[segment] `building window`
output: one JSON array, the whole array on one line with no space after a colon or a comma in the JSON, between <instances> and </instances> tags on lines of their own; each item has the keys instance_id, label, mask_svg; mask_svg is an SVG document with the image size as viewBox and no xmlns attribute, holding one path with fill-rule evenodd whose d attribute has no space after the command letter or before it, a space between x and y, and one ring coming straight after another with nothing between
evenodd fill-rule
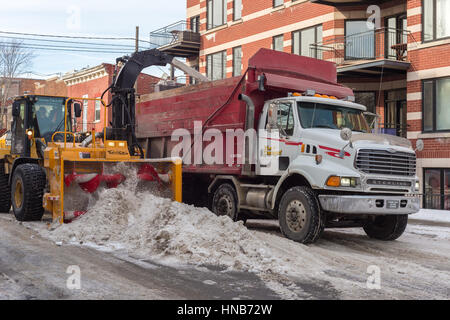
<instances>
[{"instance_id":1,"label":"building window","mask_svg":"<svg viewBox=\"0 0 450 320\"><path fill-rule=\"evenodd\" d=\"M190 29L192 32L199 33L200 27L200 16L195 16L190 19Z\"/></svg>"},{"instance_id":2,"label":"building window","mask_svg":"<svg viewBox=\"0 0 450 320\"><path fill-rule=\"evenodd\" d=\"M450 169L426 168L424 171L424 184L423 191L424 195L423 200L423 204L424 208L430 209L445 210L450 210Z\"/></svg>"},{"instance_id":3,"label":"building window","mask_svg":"<svg viewBox=\"0 0 450 320\"><path fill-rule=\"evenodd\" d=\"M450 0L423 0L423 41L430 41L443 38L450 37L450 19L448 19L448 14L450 11Z\"/></svg>"},{"instance_id":4,"label":"building window","mask_svg":"<svg viewBox=\"0 0 450 320\"><path fill-rule=\"evenodd\" d=\"M242 18L242 0L234 0L233 3L233 19L234 21L238 20Z\"/></svg>"},{"instance_id":5,"label":"building window","mask_svg":"<svg viewBox=\"0 0 450 320\"><path fill-rule=\"evenodd\" d=\"M278 7L284 4L284 0L273 0L273 7Z\"/></svg>"},{"instance_id":6,"label":"building window","mask_svg":"<svg viewBox=\"0 0 450 320\"><path fill-rule=\"evenodd\" d=\"M296 31L292 33L292 53L299 55L311 57L321 59L322 57L322 52L315 47L314 44L322 43L322 24L314 27Z\"/></svg>"},{"instance_id":7,"label":"building window","mask_svg":"<svg viewBox=\"0 0 450 320\"><path fill-rule=\"evenodd\" d=\"M226 62L227 56L226 51L224 51L213 54L207 56L207 77L212 81L226 78Z\"/></svg>"},{"instance_id":8,"label":"building window","mask_svg":"<svg viewBox=\"0 0 450 320\"><path fill-rule=\"evenodd\" d=\"M227 1L225 0L208 0L207 3L207 29L211 29L220 26L224 25L227 21Z\"/></svg>"},{"instance_id":9,"label":"building window","mask_svg":"<svg viewBox=\"0 0 450 320\"><path fill-rule=\"evenodd\" d=\"M237 47L233 48L233 77L240 76L242 71L242 47Z\"/></svg>"},{"instance_id":10,"label":"building window","mask_svg":"<svg viewBox=\"0 0 450 320\"><path fill-rule=\"evenodd\" d=\"M282 52L284 48L284 43L283 45L284 40L284 36L282 35L277 36L273 37L273 45L272 43L273 50L280 51Z\"/></svg>"},{"instance_id":11,"label":"building window","mask_svg":"<svg viewBox=\"0 0 450 320\"><path fill-rule=\"evenodd\" d=\"M375 59L375 24L366 20L347 20L345 23L345 59L348 60L371 59Z\"/></svg>"},{"instance_id":12,"label":"building window","mask_svg":"<svg viewBox=\"0 0 450 320\"><path fill-rule=\"evenodd\" d=\"M101 116L101 102L100 100L96 100L95 103L95 122L100 122ZM97 99L102 99L99 97L97 97Z\"/></svg>"},{"instance_id":13,"label":"building window","mask_svg":"<svg viewBox=\"0 0 450 320\"><path fill-rule=\"evenodd\" d=\"M450 101L450 78L440 78L442 79L423 80L423 98L422 102L423 122L423 132L450 131L450 109L448 106L448 101Z\"/></svg>"}]
</instances>

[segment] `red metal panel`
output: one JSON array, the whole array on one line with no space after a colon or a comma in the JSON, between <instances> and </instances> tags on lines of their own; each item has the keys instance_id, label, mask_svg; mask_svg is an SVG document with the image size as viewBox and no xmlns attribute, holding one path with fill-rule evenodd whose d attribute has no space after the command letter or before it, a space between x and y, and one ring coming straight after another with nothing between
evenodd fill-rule
<instances>
[{"instance_id":1,"label":"red metal panel","mask_svg":"<svg viewBox=\"0 0 450 320\"><path fill-rule=\"evenodd\" d=\"M349 88L336 84L335 85L301 79L299 79L277 75L275 74L265 73L266 79L266 86L276 89L283 89L288 90L294 92L304 93L306 90L311 89L316 91L316 93L334 96L341 99L345 98L349 96L353 96L353 91Z\"/></svg>"},{"instance_id":2,"label":"red metal panel","mask_svg":"<svg viewBox=\"0 0 450 320\"><path fill-rule=\"evenodd\" d=\"M249 68L253 68L261 72L268 72L282 75L298 77L320 82L337 83L337 73L335 63L297 55L261 48L249 61Z\"/></svg>"}]
</instances>

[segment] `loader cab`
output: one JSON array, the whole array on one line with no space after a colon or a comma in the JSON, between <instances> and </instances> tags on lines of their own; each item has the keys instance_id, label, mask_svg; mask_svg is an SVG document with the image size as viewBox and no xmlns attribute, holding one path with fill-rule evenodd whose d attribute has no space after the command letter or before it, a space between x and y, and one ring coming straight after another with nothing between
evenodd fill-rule
<instances>
[{"instance_id":1,"label":"loader cab","mask_svg":"<svg viewBox=\"0 0 450 320\"><path fill-rule=\"evenodd\" d=\"M65 117L65 106L67 98L63 97L42 96L30 95L17 98L13 103L12 112L13 119L11 128L11 153L25 157L30 157L30 153L31 141L28 136L27 132L32 131L34 138L41 141L44 145L51 141L53 136L54 141L62 141L64 137L63 133L57 134L54 133L64 131L65 127L64 118L66 121L67 131L72 132L72 104L76 104L69 101L67 114ZM78 110L74 107L76 114Z\"/></svg>"}]
</instances>

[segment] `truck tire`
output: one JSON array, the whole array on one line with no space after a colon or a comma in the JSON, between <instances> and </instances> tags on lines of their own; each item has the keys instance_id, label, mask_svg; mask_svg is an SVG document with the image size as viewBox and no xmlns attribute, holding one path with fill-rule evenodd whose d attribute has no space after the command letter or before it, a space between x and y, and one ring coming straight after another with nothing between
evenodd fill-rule
<instances>
[{"instance_id":1,"label":"truck tire","mask_svg":"<svg viewBox=\"0 0 450 320\"><path fill-rule=\"evenodd\" d=\"M386 241L392 241L398 239L404 232L406 228L408 221L408 215L389 215L385 216L378 216L374 219L367 222L363 228L367 235L371 238Z\"/></svg>"},{"instance_id":2,"label":"truck tire","mask_svg":"<svg viewBox=\"0 0 450 320\"><path fill-rule=\"evenodd\" d=\"M279 204L278 217L281 231L283 235L292 240L304 244L313 243L317 241L324 229L324 223L317 198L314 193L310 188L303 186L297 186L299 187L294 187L285 192Z\"/></svg>"},{"instance_id":3,"label":"truck tire","mask_svg":"<svg viewBox=\"0 0 450 320\"><path fill-rule=\"evenodd\" d=\"M9 183L9 175L5 174L5 170L4 163L2 160L0 163L0 213L9 213L11 208L11 197Z\"/></svg>"},{"instance_id":4,"label":"truck tire","mask_svg":"<svg viewBox=\"0 0 450 320\"><path fill-rule=\"evenodd\" d=\"M237 221L238 211L237 195L235 190L231 184L226 183L222 184L215 190L212 201L212 211L218 216L226 216L230 217L233 221Z\"/></svg>"},{"instance_id":5,"label":"truck tire","mask_svg":"<svg viewBox=\"0 0 450 320\"><path fill-rule=\"evenodd\" d=\"M11 187L11 199L14 215L18 221L37 221L41 220L44 212L43 203L43 195L46 182L46 176L44 171L39 165L27 163L25 164L18 165L14 172Z\"/></svg>"}]
</instances>

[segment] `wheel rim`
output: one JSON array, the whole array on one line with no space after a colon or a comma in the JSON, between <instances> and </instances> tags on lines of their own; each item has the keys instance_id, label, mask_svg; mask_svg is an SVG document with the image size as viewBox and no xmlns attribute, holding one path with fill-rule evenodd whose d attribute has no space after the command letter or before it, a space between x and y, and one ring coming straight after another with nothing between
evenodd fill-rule
<instances>
[{"instance_id":1,"label":"wheel rim","mask_svg":"<svg viewBox=\"0 0 450 320\"><path fill-rule=\"evenodd\" d=\"M306 223L306 210L303 204L303 203L298 200L292 200L288 205L286 209L286 219L287 225L290 230L294 232L298 232L302 230L304 227Z\"/></svg>"},{"instance_id":2,"label":"wheel rim","mask_svg":"<svg viewBox=\"0 0 450 320\"><path fill-rule=\"evenodd\" d=\"M15 184L14 197L15 207L17 208L21 208L23 203L23 185L21 180L19 179L18 179Z\"/></svg>"},{"instance_id":3,"label":"wheel rim","mask_svg":"<svg viewBox=\"0 0 450 320\"><path fill-rule=\"evenodd\" d=\"M226 216L224 215L231 217L233 216L233 200L230 196L226 195L224 195L218 200L217 205L217 214L220 216Z\"/></svg>"}]
</instances>

